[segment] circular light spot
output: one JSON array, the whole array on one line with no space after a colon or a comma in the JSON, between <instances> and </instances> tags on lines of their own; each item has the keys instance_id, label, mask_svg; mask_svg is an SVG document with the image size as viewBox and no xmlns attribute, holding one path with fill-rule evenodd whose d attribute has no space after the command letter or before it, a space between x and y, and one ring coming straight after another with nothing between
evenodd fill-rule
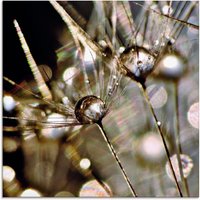
<instances>
[{"instance_id":1,"label":"circular light spot","mask_svg":"<svg viewBox=\"0 0 200 200\"><path fill-rule=\"evenodd\" d=\"M191 105L187 114L187 118L190 124L195 128L199 129L199 102L197 102Z\"/></svg>"},{"instance_id":2,"label":"circular light spot","mask_svg":"<svg viewBox=\"0 0 200 200\"><path fill-rule=\"evenodd\" d=\"M11 111L15 108L16 104L16 103L13 97L8 95L5 95L3 98L3 105L5 110L9 112L10 111Z\"/></svg>"},{"instance_id":3,"label":"circular light spot","mask_svg":"<svg viewBox=\"0 0 200 200\"><path fill-rule=\"evenodd\" d=\"M62 137L69 128L65 126L65 124L67 120L67 118L63 115L57 113L53 113L49 115L47 119L47 126L52 126L52 128L45 128L45 124L44 127L41 131L41 133L44 137L52 139L56 139ZM59 126L55 128L53 126ZM60 126L62 127L59 127Z\"/></svg>"},{"instance_id":4,"label":"circular light spot","mask_svg":"<svg viewBox=\"0 0 200 200\"><path fill-rule=\"evenodd\" d=\"M159 73L164 76L166 76L172 78L177 78L181 77L185 70L186 65L185 64L183 60L180 56L173 54L166 54L160 61L157 66L155 72L155 73Z\"/></svg>"},{"instance_id":5,"label":"circular light spot","mask_svg":"<svg viewBox=\"0 0 200 200\"><path fill-rule=\"evenodd\" d=\"M71 85L72 85L73 81L73 80L75 76L78 72L78 69L74 67L69 67L71 68L68 68L64 71L63 76L63 80L64 80L66 84Z\"/></svg>"},{"instance_id":6,"label":"circular light spot","mask_svg":"<svg viewBox=\"0 0 200 200\"><path fill-rule=\"evenodd\" d=\"M82 197L110 197L110 196L102 186L95 180L92 180L88 182L83 185L79 193L79 196ZM107 185L107 188L109 188L111 194L111 191L109 187Z\"/></svg>"},{"instance_id":7,"label":"circular light spot","mask_svg":"<svg viewBox=\"0 0 200 200\"><path fill-rule=\"evenodd\" d=\"M67 191L62 191L58 192L56 195L55 193L55 197L73 197L75 196L71 193Z\"/></svg>"},{"instance_id":8,"label":"circular light spot","mask_svg":"<svg viewBox=\"0 0 200 200\"><path fill-rule=\"evenodd\" d=\"M155 133L151 132L145 134L138 144L137 151L138 155L146 161L153 162L158 162L165 158L165 152L162 141L159 135Z\"/></svg>"},{"instance_id":9,"label":"circular light spot","mask_svg":"<svg viewBox=\"0 0 200 200\"><path fill-rule=\"evenodd\" d=\"M153 108L160 108L166 104L168 97L168 95L166 90L162 85L161 87L157 86L154 84L147 87L147 91L149 95L150 99L150 103L151 103Z\"/></svg>"},{"instance_id":10,"label":"circular light spot","mask_svg":"<svg viewBox=\"0 0 200 200\"><path fill-rule=\"evenodd\" d=\"M7 166L3 166L3 180L7 182L10 182L14 180L15 176L15 172L11 167Z\"/></svg>"},{"instance_id":11,"label":"circular light spot","mask_svg":"<svg viewBox=\"0 0 200 200\"><path fill-rule=\"evenodd\" d=\"M25 190L21 193L21 195L19 196L24 197L41 197L41 195L37 190L30 188L29 188Z\"/></svg>"},{"instance_id":12,"label":"circular light spot","mask_svg":"<svg viewBox=\"0 0 200 200\"><path fill-rule=\"evenodd\" d=\"M88 169L90 167L91 163L89 159L85 158L81 159L80 163L80 167L83 169Z\"/></svg>"},{"instance_id":13,"label":"circular light spot","mask_svg":"<svg viewBox=\"0 0 200 200\"><path fill-rule=\"evenodd\" d=\"M165 5L162 7L162 11L164 15L167 15L170 14L168 15L172 14L173 10L169 5Z\"/></svg>"},{"instance_id":14,"label":"circular light spot","mask_svg":"<svg viewBox=\"0 0 200 200\"><path fill-rule=\"evenodd\" d=\"M193 162L191 158L187 155L183 154L180 155L182 165L183 173L184 178L187 178L189 175L193 167ZM175 155L177 154L173 155L170 159L172 163L173 168L175 172L176 177L178 181L181 181L181 177L179 168L177 155ZM166 164L166 172L169 178L173 181L174 181L174 178L168 161Z\"/></svg>"},{"instance_id":15,"label":"circular light spot","mask_svg":"<svg viewBox=\"0 0 200 200\"><path fill-rule=\"evenodd\" d=\"M12 152L16 151L18 147L18 143L15 139L8 137L4 137L3 140L3 150L6 152Z\"/></svg>"}]
</instances>

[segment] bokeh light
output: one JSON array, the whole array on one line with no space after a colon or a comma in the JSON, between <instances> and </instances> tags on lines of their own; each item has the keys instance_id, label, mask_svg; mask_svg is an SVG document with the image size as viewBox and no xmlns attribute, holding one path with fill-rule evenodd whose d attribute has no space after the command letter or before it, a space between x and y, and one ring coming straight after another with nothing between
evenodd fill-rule
<instances>
[{"instance_id":1,"label":"bokeh light","mask_svg":"<svg viewBox=\"0 0 200 200\"><path fill-rule=\"evenodd\" d=\"M84 184L81 188L79 193L79 197L110 197L110 196L99 183L95 180L92 180ZM107 187L109 188L108 185Z\"/></svg>"}]
</instances>

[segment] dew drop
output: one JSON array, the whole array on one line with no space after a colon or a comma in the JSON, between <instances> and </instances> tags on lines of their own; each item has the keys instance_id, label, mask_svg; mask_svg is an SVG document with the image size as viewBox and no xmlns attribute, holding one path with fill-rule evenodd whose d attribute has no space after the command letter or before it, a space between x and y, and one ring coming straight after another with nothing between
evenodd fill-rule
<instances>
[{"instance_id":1,"label":"dew drop","mask_svg":"<svg viewBox=\"0 0 200 200\"><path fill-rule=\"evenodd\" d=\"M154 66L155 60L154 56L151 55L147 49L140 47L136 47L135 49L131 48L133 49L126 50L122 53L120 57L122 62L127 70L132 73L132 75L136 77L137 78L146 78L147 75L152 71Z\"/></svg>"},{"instance_id":2,"label":"dew drop","mask_svg":"<svg viewBox=\"0 0 200 200\"><path fill-rule=\"evenodd\" d=\"M172 79L176 78L180 78L183 74L184 73L186 68L186 63L185 65L184 60L181 56L173 54L166 54L159 62L156 67L155 74L158 74L167 78L172 78Z\"/></svg>"},{"instance_id":3,"label":"dew drop","mask_svg":"<svg viewBox=\"0 0 200 200\"><path fill-rule=\"evenodd\" d=\"M160 126L161 126L161 122L159 121L157 121L157 125Z\"/></svg>"},{"instance_id":4,"label":"dew drop","mask_svg":"<svg viewBox=\"0 0 200 200\"><path fill-rule=\"evenodd\" d=\"M76 117L79 122L84 124L93 123L99 122L104 116L106 112L105 105L103 101L99 98L95 96L90 95L82 98L76 103L75 109L75 113Z\"/></svg>"}]
</instances>

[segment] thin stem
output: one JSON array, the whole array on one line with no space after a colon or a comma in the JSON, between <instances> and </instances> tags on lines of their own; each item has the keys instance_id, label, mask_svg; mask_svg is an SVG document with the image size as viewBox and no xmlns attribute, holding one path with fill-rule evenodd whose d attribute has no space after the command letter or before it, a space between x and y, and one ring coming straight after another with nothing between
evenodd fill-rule
<instances>
[{"instance_id":1,"label":"thin stem","mask_svg":"<svg viewBox=\"0 0 200 200\"><path fill-rule=\"evenodd\" d=\"M179 185L178 182L175 172L173 168L172 162L171 162L169 150L166 143L163 132L162 132L161 128L161 124L159 120L158 120L153 108L150 102L150 100L148 94L147 95L146 91L142 85L143 84L141 84L137 82L137 83L143 94L145 98L147 103L148 103L150 110L156 123L156 126L161 137L163 142L164 147L166 152L167 158L169 162L170 167L175 181L177 188L181 197L183 197L183 195Z\"/></svg>"},{"instance_id":2,"label":"thin stem","mask_svg":"<svg viewBox=\"0 0 200 200\"><path fill-rule=\"evenodd\" d=\"M123 167L117 155L117 154L114 149L105 131L101 122L98 122L97 124L107 144L117 163L118 164L125 179L134 197L137 197L137 195L127 175L124 168Z\"/></svg>"},{"instance_id":3,"label":"thin stem","mask_svg":"<svg viewBox=\"0 0 200 200\"><path fill-rule=\"evenodd\" d=\"M176 114L175 121L176 123L175 124L176 128L175 126L175 132L174 130L176 139L177 153L177 158L180 171L181 178L183 181L186 193L186 195L189 197L190 196L189 191L187 180L184 176L183 173L183 169L181 159L182 149L180 141L180 134L179 117L179 110L178 103L179 105L178 100L178 82L176 82L174 83L175 91L175 116Z\"/></svg>"}]
</instances>

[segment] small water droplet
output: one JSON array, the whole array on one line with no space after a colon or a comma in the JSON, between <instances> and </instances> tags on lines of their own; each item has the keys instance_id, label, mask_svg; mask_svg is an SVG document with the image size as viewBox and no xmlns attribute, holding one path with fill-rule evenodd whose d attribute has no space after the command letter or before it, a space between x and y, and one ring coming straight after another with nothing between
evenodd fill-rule
<instances>
[{"instance_id":1,"label":"small water droplet","mask_svg":"<svg viewBox=\"0 0 200 200\"><path fill-rule=\"evenodd\" d=\"M157 125L160 126L161 126L161 122L159 121L157 121Z\"/></svg>"}]
</instances>

